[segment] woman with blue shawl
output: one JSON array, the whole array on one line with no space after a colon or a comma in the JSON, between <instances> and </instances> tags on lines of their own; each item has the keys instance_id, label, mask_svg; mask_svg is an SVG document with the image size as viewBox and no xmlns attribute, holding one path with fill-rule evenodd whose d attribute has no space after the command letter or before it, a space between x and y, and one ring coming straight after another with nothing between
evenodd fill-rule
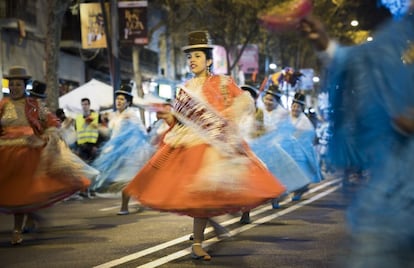
<instances>
[{"instance_id":1,"label":"woman with blue shawl","mask_svg":"<svg viewBox=\"0 0 414 268\"><path fill-rule=\"evenodd\" d=\"M123 190L124 186L129 182L148 160L156 149L150 144L146 129L135 112L128 107L132 104L132 88L128 85L124 84L115 92L116 98L115 103L117 111L111 117L108 126L111 132L109 141L104 144L97 159L93 162L93 166L100 171L100 175L96 179L91 188L99 193L117 193ZM125 215L129 214L128 208L129 196L122 191L122 202L121 209L117 215Z\"/></svg>"},{"instance_id":2,"label":"woman with blue shawl","mask_svg":"<svg viewBox=\"0 0 414 268\"><path fill-rule=\"evenodd\" d=\"M412 238L414 234L414 172L413 168L414 158L414 20L412 1L383 1L386 5L390 5L396 17L382 26L375 36L373 41L353 47L341 47L329 40L320 22L310 17L301 22L300 28L314 44L316 49L323 51L330 57L326 89L329 93L331 106L330 125L333 134L329 144L329 159L331 164L341 168L359 168L370 171L371 179L359 192L348 209L348 218L352 233L353 242L351 255L346 265L350 267L412 267L414 263L413 253L414 249Z\"/></svg>"}]
</instances>

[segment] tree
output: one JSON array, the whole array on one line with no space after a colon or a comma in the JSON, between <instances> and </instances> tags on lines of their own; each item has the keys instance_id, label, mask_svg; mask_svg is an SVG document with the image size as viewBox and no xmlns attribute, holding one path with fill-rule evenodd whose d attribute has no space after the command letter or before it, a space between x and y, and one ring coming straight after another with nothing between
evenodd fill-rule
<instances>
[{"instance_id":1,"label":"tree","mask_svg":"<svg viewBox=\"0 0 414 268\"><path fill-rule=\"evenodd\" d=\"M390 17L390 13L385 8L378 6L376 0L353 1L335 0L330 1L324 0L313 0L313 15L318 16L324 23L329 34L341 43L347 45L357 44L365 41L370 32L376 29L382 22ZM262 35L267 36L269 48L267 46L268 51L273 51L275 58L279 59L278 65L285 66L290 66L296 68L314 68L318 73L321 66L310 44L294 31L273 33L268 31ZM359 20L359 26L355 28L349 25L352 19ZM275 2L268 4L268 8L276 3ZM276 4L282 3L278 0Z\"/></svg>"},{"instance_id":2,"label":"tree","mask_svg":"<svg viewBox=\"0 0 414 268\"><path fill-rule=\"evenodd\" d=\"M179 47L186 45L187 37L187 32L195 30L208 30L214 39L214 44L223 46L227 50L228 72L229 74L237 65L239 59L246 45L258 41L259 31L259 27L257 21L257 14L264 6L264 1L234 0L230 1L210 0L197 0L193 1L185 0L161 0L155 2L169 12L166 22L166 26L173 41ZM241 50L236 49L241 44Z\"/></svg>"},{"instance_id":3,"label":"tree","mask_svg":"<svg viewBox=\"0 0 414 268\"><path fill-rule=\"evenodd\" d=\"M60 45L62 25L63 19L65 12L68 8L71 1L69 0L47 0L47 4L46 8L47 12L47 26L48 24L45 40L45 63L46 67L45 78L47 85L47 91L48 95L47 102L48 107L54 112L59 107L58 100L59 94L58 73L59 59Z\"/></svg>"}]
</instances>

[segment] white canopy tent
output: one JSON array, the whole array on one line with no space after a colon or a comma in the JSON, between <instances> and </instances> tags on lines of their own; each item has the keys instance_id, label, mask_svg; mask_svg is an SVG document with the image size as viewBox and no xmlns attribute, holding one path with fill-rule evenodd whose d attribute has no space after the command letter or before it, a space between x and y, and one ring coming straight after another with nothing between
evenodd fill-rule
<instances>
[{"instance_id":1,"label":"white canopy tent","mask_svg":"<svg viewBox=\"0 0 414 268\"><path fill-rule=\"evenodd\" d=\"M81 102L81 98L89 98L91 102L91 109L99 112L100 111L110 109L112 108L114 101L114 94L112 86L102 82L95 79L91 79L90 81L75 89L64 95L59 98L59 107L65 110L66 113L71 114L77 114L82 113ZM134 87L132 91L133 95L133 105L142 107L144 102L142 98L138 97L137 92Z\"/></svg>"},{"instance_id":2,"label":"white canopy tent","mask_svg":"<svg viewBox=\"0 0 414 268\"><path fill-rule=\"evenodd\" d=\"M82 113L81 100L83 98L89 98L91 103L91 109L100 112L104 110L112 109L113 104L114 100L114 96L113 87L105 83L99 81L95 79L91 79L90 81L64 95L59 98L59 107L63 109L67 116L75 117L78 114ZM133 95L133 105L145 108L148 105L146 104L150 99L150 103L165 102L165 101L159 98L149 95L145 96L145 100L137 96L137 91L134 87L132 91ZM153 117L156 115L149 115L147 111L146 116Z\"/></svg>"},{"instance_id":3,"label":"white canopy tent","mask_svg":"<svg viewBox=\"0 0 414 268\"><path fill-rule=\"evenodd\" d=\"M81 100L83 98L89 98L91 102L91 109L98 111L104 109L111 108L113 104L113 90L112 86L92 78L90 81L86 83L64 95L59 98L59 107L65 110L65 114L66 113L73 116L77 114L82 113Z\"/></svg>"}]
</instances>

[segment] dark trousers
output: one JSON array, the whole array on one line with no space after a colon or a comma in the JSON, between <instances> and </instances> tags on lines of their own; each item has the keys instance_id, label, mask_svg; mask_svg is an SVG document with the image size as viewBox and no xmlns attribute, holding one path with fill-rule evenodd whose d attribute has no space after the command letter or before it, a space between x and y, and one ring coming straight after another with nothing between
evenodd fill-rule
<instances>
[{"instance_id":1,"label":"dark trousers","mask_svg":"<svg viewBox=\"0 0 414 268\"><path fill-rule=\"evenodd\" d=\"M84 144L78 144L77 147L77 153L79 157L87 163L89 164L95 159L97 155L98 147L96 143L86 143Z\"/></svg>"}]
</instances>

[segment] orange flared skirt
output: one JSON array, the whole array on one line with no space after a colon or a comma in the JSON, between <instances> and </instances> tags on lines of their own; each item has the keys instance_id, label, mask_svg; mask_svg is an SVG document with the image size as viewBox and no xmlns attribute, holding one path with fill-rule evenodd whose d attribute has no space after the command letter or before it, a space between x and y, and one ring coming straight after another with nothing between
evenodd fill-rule
<instances>
[{"instance_id":1,"label":"orange flared skirt","mask_svg":"<svg viewBox=\"0 0 414 268\"><path fill-rule=\"evenodd\" d=\"M189 147L172 147L164 144L125 188L126 193L135 198L143 205L157 210L173 212L194 217L210 217L240 211L248 210L279 196L285 192L285 188L268 170L246 146L245 150L248 154L247 161L244 166L245 171L242 176L241 183L235 190L227 187L209 187L207 180L204 188L199 182L197 191L191 190L200 172L206 168L205 155L211 149L210 145L203 144ZM235 178L223 178L222 184L226 186L226 179L231 180Z\"/></svg>"},{"instance_id":2,"label":"orange flared skirt","mask_svg":"<svg viewBox=\"0 0 414 268\"><path fill-rule=\"evenodd\" d=\"M7 213L25 213L49 206L67 197L80 190L89 187L90 181L85 177L73 177L72 174L59 173L54 173L53 176L47 173L37 173L41 157L43 147L12 146L0 146L0 212Z\"/></svg>"}]
</instances>

